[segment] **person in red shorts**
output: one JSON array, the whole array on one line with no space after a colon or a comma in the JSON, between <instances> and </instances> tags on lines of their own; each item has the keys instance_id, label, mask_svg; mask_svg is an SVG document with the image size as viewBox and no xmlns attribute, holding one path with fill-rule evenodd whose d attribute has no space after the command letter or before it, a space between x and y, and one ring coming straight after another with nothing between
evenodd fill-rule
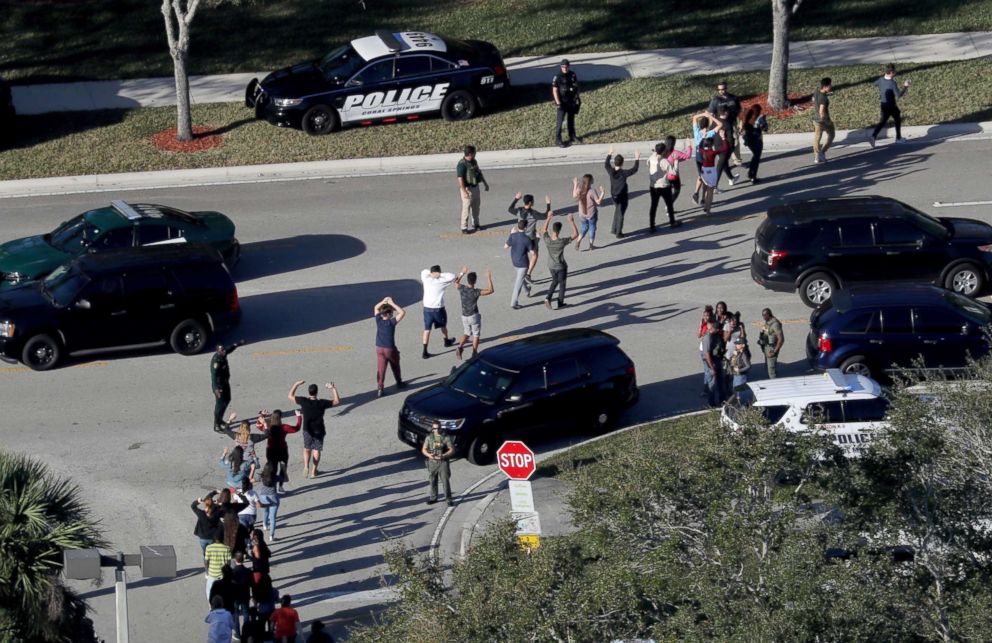
<instances>
[{"instance_id":1,"label":"person in red shorts","mask_svg":"<svg viewBox=\"0 0 992 643\"><path fill-rule=\"evenodd\" d=\"M281 607L275 610L270 618L273 628L274 641L277 643L296 643L297 635L297 627L300 621L299 615L295 609L291 607L291 596L287 594L281 598Z\"/></svg>"}]
</instances>

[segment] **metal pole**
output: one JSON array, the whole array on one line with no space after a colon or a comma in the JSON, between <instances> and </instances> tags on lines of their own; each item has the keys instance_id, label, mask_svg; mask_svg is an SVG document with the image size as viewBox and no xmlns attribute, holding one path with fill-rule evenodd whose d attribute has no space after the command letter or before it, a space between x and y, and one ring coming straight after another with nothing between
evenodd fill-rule
<instances>
[{"instance_id":1,"label":"metal pole","mask_svg":"<svg viewBox=\"0 0 992 643\"><path fill-rule=\"evenodd\" d=\"M126 571L124 565L124 555L118 552L118 565L116 569L115 576L116 608L116 619L117 643L129 643L129 624L126 592L127 588Z\"/></svg>"}]
</instances>

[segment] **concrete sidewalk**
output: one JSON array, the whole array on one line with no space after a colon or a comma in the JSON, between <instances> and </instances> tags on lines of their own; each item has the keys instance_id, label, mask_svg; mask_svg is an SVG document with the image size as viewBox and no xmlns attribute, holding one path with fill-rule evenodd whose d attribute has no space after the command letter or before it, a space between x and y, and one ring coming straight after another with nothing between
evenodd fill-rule
<instances>
[{"instance_id":1,"label":"concrete sidewalk","mask_svg":"<svg viewBox=\"0 0 992 643\"><path fill-rule=\"evenodd\" d=\"M65 194L199 186L221 184L271 182L439 172L452 172L461 156L457 153L225 167L88 175L0 181L0 199ZM479 163L487 170L529 166L570 165L594 162L602 163L610 144L573 145L564 149L553 147L479 152ZM902 132L909 146L937 144L946 141L971 141L992 139L992 122L905 126ZM765 135L765 152L811 148L812 132ZM867 129L838 130L833 147L860 146L868 147ZM646 158L657 141L614 143L618 152L632 156L636 148ZM880 147L893 143L891 138L883 138L878 141ZM886 131L882 137L891 137L893 133Z\"/></svg>"},{"instance_id":2,"label":"concrete sidewalk","mask_svg":"<svg viewBox=\"0 0 992 643\"><path fill-rule=\"evenodd\" d=\"M804 68L858 64L882 64L890 62L935 62L992 57L992 32L962 32L956 33L875 38L826 40L793 42L790 48L790 68ZM572 54L567 55L580 79L586 81L686 75L697 75L768 69L771 59L771 46L763 44ZM36 114L49 112L170 106L175 104L174 78L162 78L26 85L13 85L14 106L20 114ZM193 103L236 102L243 100L246 85L252 78L264 76L267 71L210 76L195 76L190 79ZM512 83L522 85L549 83L562 56L531 56L506 59Z\"/></svg>"}]
</instances>

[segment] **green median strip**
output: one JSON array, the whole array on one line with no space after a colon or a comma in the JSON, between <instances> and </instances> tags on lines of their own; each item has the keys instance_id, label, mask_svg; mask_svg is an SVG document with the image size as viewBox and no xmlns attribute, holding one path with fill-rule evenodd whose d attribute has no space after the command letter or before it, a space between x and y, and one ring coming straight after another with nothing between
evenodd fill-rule
<instances>
[{"instance_id":1,"label":"green median strip","mask_svg":"<svg viewBox=\"0 0 992 643\"><path fill-rule=\"evenodd\" d=\"M214 7L204 1L192 25L190 74L213 74L278 68L323 55L341 42L373 33L374 29L431 30L454 37L490 40L507 56L758 43L771 41L771 3L767 0L691 3L668 0L571 0L565 3L542 0L344 0L317 2L311 0L254 0ZM2 3L0 14L0 76L36 82L169 76L173 73L166 45L160 0L118 0L111 2L23 1ZM832 0L828 2L804 2L793 21L793 41L987 30L992 23L992 0Z\"/></svg>"},{"instance_id":2,"label":"green median strip","mask_svg":"<svg viewBox=\"0 0 992 643\"><path fill-rule=\"evenodd\" d=\"M17 147L0 152L0 180L72 175L194 168L454 152L471 142L481 150L483 164L486 150L545 147L553 144L554 112L546 86L515 88L511 107L466 122L450 123L435 117L418 122L353 128L322 137L310 137L297 130L280 129L253 119L253 113L239 104L209 104L193 106L193 123L213 126L225 136L223 146L199 152L181 154L159 151L149 140L152 135L175 125L175 108L164 108L47 114L19 119ZM683 138L690 135L690 116L707 106L715 80L723 75L629 80L585 85L583 105L576 127L587 143L616 143L639 140L659 140L669 133ZM911 91L900 103L905 125L992 120L987 79L992 78L992 59L900 65L901 77L912 79ZM878 118L878 94L871 82L879 75L878 65L863 65L790 71L791 91L808 95L823 76L832 76L835 92L830 107L837 129L866 127ZM766 90L767 74L762 71L729 75L731 90L744 99ZM783 119L771 119L771 133L812 132L809 112L800 112Z\"/></svg>"}]
</instances>

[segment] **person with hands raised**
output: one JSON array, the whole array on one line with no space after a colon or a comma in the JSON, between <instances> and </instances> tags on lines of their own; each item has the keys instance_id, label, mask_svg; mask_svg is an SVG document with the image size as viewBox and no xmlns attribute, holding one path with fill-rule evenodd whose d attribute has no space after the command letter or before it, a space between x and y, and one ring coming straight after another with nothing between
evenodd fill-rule
<instances>
[{"instance_id":1,"label":"person with hands raised","mask_svg":"<svg viewBox=\"0 0 992 643\"><path fill-rule=\"evenodd\" d=\"M558 298L558 310L568 305L564 302L567 272L568 266L564 259L564 251L574 236L578 236L579 232L572 215L568 213L567 220L571 225L573 237L560 237L562 225L560 221L552 223L553 212L549 211L542 232L548 251L548 264L551 277L551 284L545 300L545 307L551 310L551 300L557 287L561 286ZM549 226L552 232L549 236Z\"/></svg>"},{"instance_id":2,"label":"person with hands raised","mask_svg":"<svg viewBox=\"0 0 992 643\"><path fill-rule=\"evenodd\" d=\"M473 356L477 355L481 331L481 314L478 308L478 301L480 297L491 295L495 292L491 271L487 269L484 274L488 281L488 287L484 290L476 288L477 276L475 272L468 272L465 276L467 284L461 285L461 275L452 283L459 292L461 303L461 317L463 325L463 333L456 348L456 358L461 361L465 344L471 336Z\"/></svg>"},{"instance_id":3,"label":"person with hands raised","mask_svg":"<svg viewBox=\"0 0 992 643\"><path fill-rule=\"evenodd\" d=\"M304 459L304 475L308 478L317 478L318 470L323 443L326 432L324 420L324 415L327 409L340 405L341 401L338 391L333 383L326 383L325 387L332 393L332 399L322 399L318 398L319 387L315 384L309 384L307 397L297 396L295 391L306 381L301 380L294 382L287 396L289 400L299 405L303 417Z\"/></svg>"},{"instance_id":4,"label":"person with hands raised","mask_svg":"<svg viewBox=\"0 0 992 643\"><path fill-rule=\"evenodd\" d=\"M618 154L614 156L613 152L614 148L611 144L605 160L604 165L610 180L610 192L615 204L615 209L611 231L617 239L624 237L622 229L625 215L629 201L628 187L627 182L628 178L637 172L639 168L640 150L635 151L634 163L630 169L623 169L624 157Z\"/></svg>"},{"instance_id":5,"label":"person with hands raised","mask_svg":"<svg viewBox=\"0 0 992 643\"><path fill-rule=\"evenodd\" d=\"M395 380L397 389L403 389L407 385L402 381L400 366L400 353L395 342L395 327L406 315L405 311L388 296L374 306L373 312L376 325L376 335L375 342L377 361L377 397L381 397L384 393L384 384L386 365L389 364Z\"/></svg>"}]
</instances>

